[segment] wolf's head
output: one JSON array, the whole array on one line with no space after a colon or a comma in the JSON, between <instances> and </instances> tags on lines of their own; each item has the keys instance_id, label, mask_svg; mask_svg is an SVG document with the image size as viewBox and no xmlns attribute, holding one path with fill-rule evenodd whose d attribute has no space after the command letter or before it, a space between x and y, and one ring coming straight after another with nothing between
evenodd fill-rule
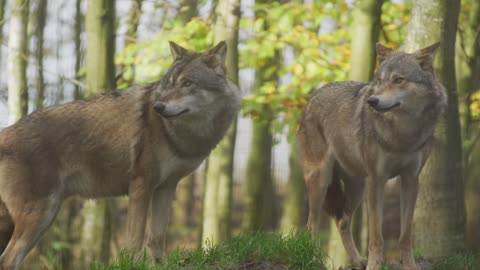
<instances>
[{"instance_id":1,"label":"wolf's head","mask_svg":"<svg viewBox=\"0 0 480 270\"><path fill-rule=\"evenodd\" d=\"M226 41L222 41L213 48L203 53L192 52L170 41L170 48L174 61L171 67L161 81L161 87L155 92L153 104L155 111L162 117L168 120L182 119L194 117L202 114L204 118L222 102L231 102L238 103L238 91L230 87L226 75L225 61L227 49ZM231 104L232 107L238 104Z\"/></svg>"},{"instance_id":2,"label":"wolf's head","mask_svg":"<svg viewBox=\"0 0 480 270\"><path fill-rule=\"evenodd\" d=\"M379 112L385 112L389 111L404 112L412 114L419 114L427 107L438 102L443 101L444 97L443 91L436 80L433 69L433 61L440 43L436 43L432 45L419 50L413 53L405 53L388 48L380 44L376 45L377 54L380 64L379 68L372 83L373 93L367 100L368 104L374 109Z\"/></svg>"}]
</instances>

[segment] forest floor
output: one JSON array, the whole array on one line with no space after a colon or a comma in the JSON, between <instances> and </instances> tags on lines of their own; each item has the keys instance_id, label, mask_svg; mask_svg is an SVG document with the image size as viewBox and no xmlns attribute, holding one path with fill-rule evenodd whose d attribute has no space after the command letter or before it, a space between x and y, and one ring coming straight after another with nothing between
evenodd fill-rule
<instances>
[{"instance_id":1,"label":"forest floor","mask_svg":"<svg viewBox=\"0 0 480 270\"><path fill-rule=\"evenodd\" d=\"M175 250L158 263L151 263L145 254L140 255L124 251L111 265L92 264L91 270L167 270L195 270L199 269L212 270L285 270L321 270L325 269L327 255L315 243L307 232L303 232L284 235L276 233L266 233L262 232L251 235L241 235L221 244L205 249L181 249ZM418 266L423 270L480 270L480 256L466 255L456 255L433 263L422 259L417 259ZM395 264L385 264L381 270L401 270L400 266ZM343 270L353 270L348 267L339 267Z\"/></svg>"}]
</instances>

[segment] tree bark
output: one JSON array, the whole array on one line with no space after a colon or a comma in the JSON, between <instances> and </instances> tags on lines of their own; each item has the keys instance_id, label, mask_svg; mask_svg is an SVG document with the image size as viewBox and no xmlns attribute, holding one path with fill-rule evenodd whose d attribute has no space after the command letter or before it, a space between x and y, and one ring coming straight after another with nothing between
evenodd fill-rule
<instances>
[{"instance_id":1,"label":"tree bark","mask_svg":"<svg viewBox=\"0 0 480 270\"><path fill-rule=\"evenodd\" d=\"M75 0L75 16L74 29L75 63L75 78L77 82L74 89L74 99L76 100L81 99L83 95L82 95L80 87L78 83L80 78L79 76L79 72L82 65L82 52L81 35L83 31L84 27L84 16L82 13L81 6L82 0Z\"/></svg>"},{"instance_id":2,"label":"tree bark","mask_svg":"<svg viewBox=\"0 0 480 270\"><path fill-rule=\"evenodd\" d=\"M284 232L288 232L291 230L297 230L304 227L305 202L305 192L306 190L303 178L303 173L298 160L297 147L296 141L292 139L291 148L291 152L289 158L290 173L287 184L284 206L284 211L281 224L281 230Z\"/></svg>"},{"instance_id":3,"label":"tree bark","mask_svg":"<svg viewBox=\"0 0 480 270\"><path fill-rule=\"evenodd\" d=\"M455 38L457 26L460 1L456 0L449 1L445 0L418 0L414 2L412 16L407 37L407 51L414 51L438 41L442 41L434 67L436 73L446 89L448 96L448 107L435 132L434 144L428 160L420 176L420 188L415 215L416 224L415 229L416 247L425 257L438 257L451 255L464 249L465 218L464 187L462 172L462 153L460 129L454 60Z\"/></svg>"},{"instance_id":4,"label":"tree bark","mask_svg":"<svg viewBox=\"0 0 480 270\"><path fill-rule=\"evenodd\" d=\"M86 55L86 97L90 96L110 90L115 89L115 70L114 63L115 41L115 9L114 0L89 0L87 4L86 25L87 42Z\"/></svg>"},{"instance_id":5,"label":"tree bark","mask_svg":"<svg viewBox=\"0 0 480 270\"><path fill-rule=\"evenodd\" d=\"M0 0L0 22L2 22L4 21L5 13L6 1L8 0ZM5 23L1 23L0 26L0 44L3 44L3 24ZM1 61L1 53L0 55L0 63Z\"/></svg>"},{"instance_id":6,"label":"tree bark","mask_svg":"<svg viewBox=\"0 0 480 270\"><path fill-rule=\"evenodd\" d=\"M464 155L466 187L465 191L466 203L466 242L468 249L475 252L480 251L480 234L478 230L480 226L480 170L478 166L480 159L480 145L478 135L480 131L477 126L478 120L474 120L472 116L471 106L473 102L472 95L480 89L480 57L480 1L469 1L467 4L471 3L467 24L463 24L458 36L462 45L457 46L457 72L459 93L466 97L464 101L465 114L464 121L464 134L465 151Z\"/></svg>"},{"instance_id":7,"label":"tree bark","mask_svg":"<svg viewBox=\"0 0 480 270\"><path fill-rule=\"evenodd\" d=\"M229 238L231 234L231 223L230 225L232 202L233 168L235 137L236 139L236 121L234 121L225 136L209 156L205 182L203 209L202 245L219 243ZM218 0L215 12L216 16L215 37L215 42L226 40L228 48L226 62L228 78L236 84L238 83L238 31L240 15L240 0Z\"/></svg>"},{"instance_id":8,"label":"tree bark","mask_svg":"<svg viewBox=\"0 0 480 270\"><path fill-rule=\"evenodd\" d=\"M273 203L275 195L271 169L273 139L271 131L271 124L274 116L269 116L262 120L253 121L253 134L249 157L247 163L245 184L246 188L245 195L245 206L243 222L243 229L246 231L255 231L261 229L268 229L273 227L275 223L275 217ZM273 72L270 76L266 76L264 68L258 68L255 72L255 84L253 89L258 89L266 81L274 82L278 87L278 72ZM266 67L278 66L278 60L281 56L279 51L275 51L275 57L263 66ZM263 110L265 115L270 114L268 105L264 105ZM256 17L263 17L262 13L267 11L257 11ZM268 31L268 25L264 24L264 31ZM268 1L257 1L255 3L268 3Z\"/></svg>"},{"instance_id":9,"label":"tree bark","mask_svg":"<svg viewBox=\"0 0 480 270\"><path fill-rule=\"evenodd\" d=\"M27 30L29 10L29 0L14 0L12 4L12 13L10 21L10 28L8 48L7 73L8 75L8 110L9 112L8 123L12 124L28 114L28 89L26 73L28 54L28 43Z\"/></svg>"},{"instance_id":10,"label":"tree bark","mask_svg":"<svg viewBox=\"0 0 480 270\"><path fill-rule=\"evenodd\" d=\"M36 68L36 73L37 73L35 86L37 93L35 101L36 109L42 108L44 105L44 89L45 87L43 71L43 62L44 40L44 30L46 22L47 14L47 0L39 0L37 3L35 15L35 29L34 33L36 40L35 45L36 43L35 55L37 67Z\"/></svg>"}]
</instances>

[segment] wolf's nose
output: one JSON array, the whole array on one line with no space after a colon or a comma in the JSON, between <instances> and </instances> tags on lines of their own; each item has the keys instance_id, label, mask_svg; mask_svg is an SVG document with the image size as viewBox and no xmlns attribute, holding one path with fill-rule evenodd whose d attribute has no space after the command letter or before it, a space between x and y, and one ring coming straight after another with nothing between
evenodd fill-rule
<instances>
[{"instance_id":1,"label":"wolf's nose","mask_svg":"<svg viewBox=\"0 0 480 270\"><path fill-rule=\"evenodd\" d=\"M373 97L368 98L367 102L370 106L375 107L378 105L379 101L379 99L375 97L371 96Z\"/></svg>"},{"instance_id":2,"label":"wolf's nose","mask_svg":"<svg viewBox=\"0 0 480 270\"><path fill-rule=\"evenodd\" d=\"M163 112L166 106L164 105L166 104L160 103L159 102L155 104L154 107L153 107L156 112L161 113Z\"/></svg>"}]
</instances>

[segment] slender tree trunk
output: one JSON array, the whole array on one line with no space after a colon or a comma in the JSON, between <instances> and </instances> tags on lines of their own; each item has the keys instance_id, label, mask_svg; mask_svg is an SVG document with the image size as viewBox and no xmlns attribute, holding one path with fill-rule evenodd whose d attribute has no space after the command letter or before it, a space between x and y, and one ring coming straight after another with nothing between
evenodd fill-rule
<instances>
[{"instance_id":1,"label":"slender tree trunk","mask_svg":"<svg viewBox=\"0 0 480 270\"><path fill-rule=\"evenodd\" d=\"M243 222L243 229L246 231L253 231L272 228L275 222L275 218L273 206L274 194L274 188L271 168L273 139L271 131L271 125L273 116L257 121L253 121L253 134L249 157L247 162L246 175L245 206ZM266 81L274 82L276 88L278 80L278 73L274 71L271 75L267 76L263 68L258 68L255 73L255 84L254 89L258 89L261 84ZM276 50L274 59L263 66L266 67L278 66L278 60L281 54ZM264 105L263 111L266 116L270 113L268 105ZM257 11L256 16L260 18L265 11ZM269 1L257 1L255 3L266 3ZM265 31L268 31L268 25L265 25Z\"/></svg>"},{"instance_id":2,"label":"slender tree trunk","mask_svg":"<svg viewBox=\"0 0 480 270\"><path fill-rule=\"evenodd\" d=\"M441 120L435 132L435 140L430 156L420 176L420 188L415 215L416 225L415 229L416 247L423 256L430 257L439 257L453 254L464 249L465 218L464 187L462 172L462 153L455 71L454 58L455 40L460 2L456 0L449 1L445 0L418 0L414 2L412 17L407 38L407 51L413 51L438 41L442 42L434 67L436 72L446 89L448 96L448 108L446 114Z\"/></svg>"},{"instance_id":3,"label":"slender tree trunk","mask_svg":"<svg viewBox=\"0 0 480 270\"><path fill-rule=\"evenodd\" d=\"M28 43L27 30L29 10L29 0L14 0L12 4L12 12L10 22L10 28L8 48L7 73L8 75L8 110L9 112L8 123L13 124L23 117L28 114L28 89L26 73L28 54Z\"/></svg>"},{"instance_id":4,"label":"slender tree trunk","mask_svg":"<svg viewBox=\"0 0 480 270\"><path fill-rule=\"evenodd\" d=\"M304 227L305 201L305 187L302 170L298 160L297 147L296 141L292 139L291 148L291 152L289 158L290 173L287 184L284 206L284 211L281 224L281 230L284 232L288 232L293 229L296 230L300 229Z\"/></svg>"},{"instance_id":5,"label":"slender tree trunk","mask_svg":"<svg viewBox=\"0 0 480 270\"><path fill-rule=\"evenodd\" d=\"M376 51L375 46L379 39L379 35L381 26L381 11L384 0L356 0L352 16L353 18L351 34L352 38L351 51L351 70L349 76L351 80L367 82L372 79L376 64ZM361 204L354 215L352 225L352 233L360 251L363 251L366 246L367 238L367 220L362 217L366 217L366 208ZM330 239L335 242L339 236L337 228L331 230L332 235ZM336 253L338 252L345 253L345 248L335 251L329 246L329 250ZM347 256L337 256L337 262L346 257Z\"/></svg>"},{"instance_id":6,"label":"slender tree trunk","mask_svg":"<svg viewBox=\"0 0 480 270\"><path fill-rule=\"evenodd\" d=\"M115 89L115 69L114 65L115 39L115 9L114 0L88 0L87 6L86 23L87 44L86 53L86 96L90 96L110 90Z\"/></svg>"},{"instance_id":7,"label":"slender tree trunk","mask_svg":"<svg viewBox=\"0 0 480 270\"><path fill-rule=\"evenodd\" d=\"M37 75L36 78L36 89L37 93L35 103L37 109L44 107L44 89L45 87L43 71L43 62L44 40L44 30L46 22L47 14L47 0L38 0L36 8L35 17L35 29L34 34L36 38L36 45L35 56L37 65L36 70Z\"/></svg>"},{"instance_id":8,"label":"slender tree trunk","mask_svg":"<svg viewBox=\"0 0 480 270\"><path fill-rule=\"evenodd\" d=\"M6 2L8 0L0 0L0 35L0 44L3 44L3 26L4 22ZM1 61L1 46L0 48L0 63Z\"/></svg>"},{"instance_id":9,"label":"slender tree trunk","mask_svg":"<svg viewBox=\"0 0 480 270\"><path fill-rule=\"evenodd\" d=\"M464 139L466 143L464 158L465 163L466 195L466 207L467 213L466 218L466 240L469 250L475 251L480 251L480 233L478 229L480 225L480 170L478 165L480 161L480 142L479 135L480 129L475 128L475 123L472 117L471 105L473 102L472 95L480 89L480 59L480 1L472 1L472 5L469 18L468 24L463 26L462 32L463 44L462 51L458 54L462 55L461 64L457 63L457 67L461 67L461 70L457 70L457 75L459 78L459 92L466 96L465 102Z\"/></svg>"},{"instance_id":10,"label":"slender tree trunk","mask_svg":"<svg viewBox=\"0 0 480 270\"><path fill-rule=\"evenodd\" d=\"M198 15L198 9L197 11L198 5L198 0L179 0L178 3L179 5L177 17L182 18L182 21L187 22L189 22L193 17Z\"/></svg>"},{"instance_id":11,"label":"slender tree trunk","mask_svg":"<svg viewBox=\"0 0 480 270\"><path fill-rule=\"evenodd\" d=\"M113 60L115 48L114 46L115 34L115 5L113 0L88 0L87 4L86 25L87 40L86 57L86 95L87 97L110 90L115 89L115 69ZM94 257L103 262L108 262L110 251L111 227L111 217L110 204L114 201L106 199L85 202L82 212L84 222L82 231L81 248L82 257L85 269Z\"/></svg>"},{"instance_id":12,"label":"slender tree trunk","mask_svg":"<svg viewBox=\"0 0 480 270\"><path fill-rule=\"evenodd\" d=\"M84 27L84 16L82 13L81 6L82 0L75 0L75 16L74 29L75 63L75 78L77 82L74 89L74 99L77 100L82 98L82 95L79 83L79 72L82 65L82 52L81 35L83 31Z\"/></svg>"},{"instance_id":13,"label":"slender tree trunk","mask_svg":"<svg viewBox=\"0 0 480 270\"><path fill-rule=\"evenodd\" d=\"M202 246L207 243L216 244L229 238L231 234L231 226L230 221L231 217L232 199L233 170L234 150L236 134L236 121L234 121L225 136L209 156L205 182L203 209ZM226 61L228 77L235 83L238 83L238 31L240 15L240 0L219 0L215 11L216 15L215 38L215 42L226 40L228 48Z\"/></svg>"},{"instance_id":14,"label":"slender tree trunk","mask_svg":"<svg viewBox=\"0 0 480 270\"><path fill-rule=\"evenodd\" d=\"M124 43L125 47L136 44L137 40L137 30L140 20L142 12L141 7L142 9L142 4L143 0L133 0L132 5L129 12L126 24L127 26L127 30L125 35L125 39ZM133 85L135 78L135 72L134 65L127 66L121 65L119 68L123 80L122 83L128 86Z\"/></svg>"}]
</instances>

